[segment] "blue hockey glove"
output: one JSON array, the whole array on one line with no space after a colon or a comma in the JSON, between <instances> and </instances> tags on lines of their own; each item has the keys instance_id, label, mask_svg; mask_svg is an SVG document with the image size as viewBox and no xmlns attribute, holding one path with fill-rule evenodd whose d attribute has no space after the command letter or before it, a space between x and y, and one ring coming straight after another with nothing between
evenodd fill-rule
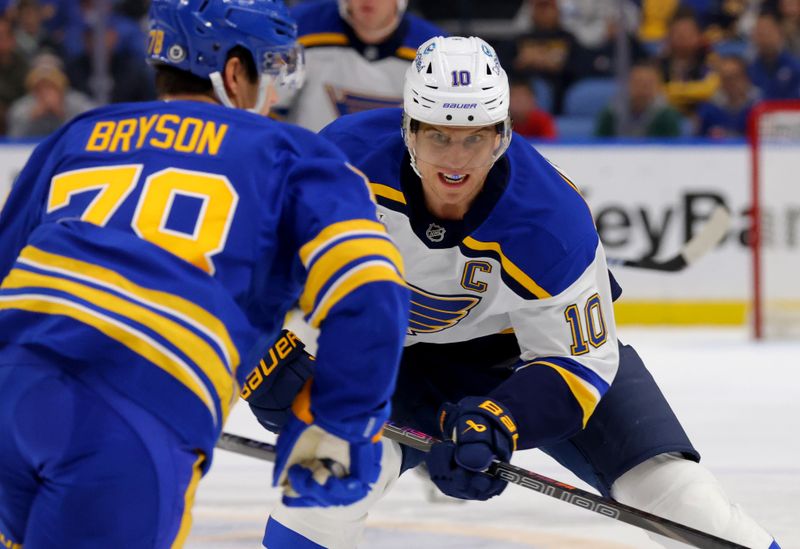
<instances>
[{"instance_id":1,"label":"blue hockey glove","mask_svg":"<svg viewBox=\"0 0 800 549\"><path fill-rule=\"evenodd\" d=\"M431 479L444 494L461 499L486 500L501 493L506 488L507 482L482 474L494 460L508 461L516 447L518 433L516 425L510 413L500 402L484 397L465 397L457 404L445 403L439 413L443 441L433 445L426 457L426 461Z\"/></svg>"},{"instance_id":2,"label":"blue hockey glove","mask_svg":"<svg viewBox=\"0 0 800 549\"><path fill-rule=\"evenodd\" d=\"M247 402L260 424L273 433L279 433L288 419L292 403L306 382L313 374L314 358L304 350L305 346L293 332L284 329L276 341L263 356L259 364L247 378L240 394Z\"/></svg>"},{"instance_id":3,"label":"blue hockey glove","mask_svg":"<svg viewBox=\"0 0 800 549\"><path fill-rule=\"evenodd\" d=\"M311 382L309 380L295 401L288 419L277 440L273 485L283 487L283 503L288 506L306 507L313 506L349 505L365 497L380 474L382 448L380 437L383 425L388 416L389 408L388 403L368 416L348 425L334 425L312 415L309 407Z\"/></svg>"}]
</instances>

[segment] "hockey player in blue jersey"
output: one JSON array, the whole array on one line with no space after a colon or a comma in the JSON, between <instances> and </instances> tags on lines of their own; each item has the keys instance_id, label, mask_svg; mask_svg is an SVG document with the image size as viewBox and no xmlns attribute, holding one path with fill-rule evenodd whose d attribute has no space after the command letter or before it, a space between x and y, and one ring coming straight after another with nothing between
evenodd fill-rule
<instances>
[{"instance_id":1,"label":"hockey player in blue jersey","mask_svg":"<svg viewBox=\"0 0 800 549\"><path fill-rule=\"evenodd\" d=\"M0 217L0 498L0 546L20 548L161 548L182 546L191 524L190 511L197 482L210 465L213 447L240 386L263 351L262 343L275 340L287 310L299 300L309 322L322 332L314 380L306 386L279 438L274 482L283 487L287 505L346 505L363 498L380 472L382 424L387 417L407 320L408 300L399 253L380 224L366 182L337 149L313 133L262 117L275 97L275 86L296 81L300 73L295 26L280 0L152 0L148 47L162 101L108 106L80 116L38 146L16 182Z\"/></svg>"},{"instance_id":2,"label":"hockey player in blue jersey","mask_svg":"<svg viewBox=\"0 0 800 549\"><path fill-rule=\"evenodd\" d=\"M434 38L421 46L405 80L404 109L377 110L341 118L320 132L345 151L351 162L366 174L379 204L379 216L402 253L412 294L410 320L391 417L394 421L443 438L425 458L433 482L446 494L458 498L484 500L501 493L507 483L480 474L495 459L508 461L514 451L539 447L606 496L755 549L778 548L772 537L727 498L716 479L698 463L699 456L635 350L617 341L612 302L621 291L608 272L603 251L588 208L571 181L510 130L508 80L492 48L478 38ZM279 504L268 521L263 544L270 549L355 546L369 509L403 471L422 462L423 454L384 440L384 469L370 496L353 507L301 510ZM270 391L247 394L252 408L263 425L277 431L289 397L314 367L300 352L277 366Z\"/></svg>"}]
</instances>

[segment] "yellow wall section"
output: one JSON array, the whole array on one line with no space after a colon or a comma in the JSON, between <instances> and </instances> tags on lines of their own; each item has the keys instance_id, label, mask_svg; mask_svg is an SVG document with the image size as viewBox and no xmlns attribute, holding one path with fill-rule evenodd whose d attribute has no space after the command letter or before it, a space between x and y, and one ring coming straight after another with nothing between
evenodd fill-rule
<instances>
[{"instance_id":1,"label":"yellow wall section","mask_svg":"<svg viewBox=\"0 0 800 549\"><path fill-rule=\"evenodd\" d=\"M744 325L748 320L749 307L745 301L633 301L624 299L614 304L615 316L617 324L676 325Z\"/></svg>"}]
</instances>

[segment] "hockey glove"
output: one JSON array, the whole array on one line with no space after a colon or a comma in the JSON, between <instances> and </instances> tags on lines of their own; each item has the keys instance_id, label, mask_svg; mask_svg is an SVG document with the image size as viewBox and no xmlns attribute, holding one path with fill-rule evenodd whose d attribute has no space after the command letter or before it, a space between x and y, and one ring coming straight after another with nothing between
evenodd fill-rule
<instances>
[{"instance_id":1,"label":"hockey glove","mask_svg":"<svg viewBox=\"0 0 800 549\"><path fill-rule=\"evenodd\" d=\"M443 441L433 445L426 457L426 461L432 482L445 494L460 499L486 500L501 493L507 485L505 481L482 474L494 460L508 461L516 448L517 428L511 415L501 403L484 397L465 397L458 404L446 403L442 406L439 415Z\"/></svg>"},{"instance_id":2,"label":"hockey glove","mask_svg":"<svg viewBox=\"0 0 800 549\"><path fill-rule=\"evenodd\" d=\"M304 350L305 346L293 332L284 329L276 341L263 356L259 364L247 378L240 394L248 403L253 413L261 425L273 433L278 433L288 420L292 403L308 379L312 376L314 367L313 357Z\"/></svg>"},{"instance_id":3,"label":"hockey glove","mask_svg":"<svg viewBox=\"0 0 800 549\"><path fill-rule=\"evenodd\" d=\"M313 506L349 505L365 497L380 474L382 446L380 440L383 424L388 416L389 408L388 403L378 410L353 424L332 424L312 415L309 407L311 382L308 382L293 404L291 413L277 440L273 485L283 487L283 503L288 506L306 507Z\"/></svg>"}]
</instances>

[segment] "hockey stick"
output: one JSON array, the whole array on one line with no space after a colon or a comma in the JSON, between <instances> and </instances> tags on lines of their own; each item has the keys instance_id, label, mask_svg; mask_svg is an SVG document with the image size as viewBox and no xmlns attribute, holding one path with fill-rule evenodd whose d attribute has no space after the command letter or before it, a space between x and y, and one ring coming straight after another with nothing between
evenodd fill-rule
<instances>
[{"instance_id":1,"label":"hockey stick","mask_svg":"<svg viewBox=\"0 0 800 549\"><path fill-rule=\"evenodd\" d=\"M746 547L657 516L549 478L508 463L496 461L487 469L486 474L526 488L619 521L623 522L700 549L747 549ZM229 451L268 461L275 461L275 445L223 432L215 446ZM384 432L386 438L427 453L436 441L433 437L409 428L387 423Z\"/></svg>"},{"instance_id":2,"label":"hockey stick","mask_svg":"<svg viewBox=\"0 0 800 549\"><path fill-rule=\"evenodd\" d=\"M621 266L667 272L681 271L695 262L710 251L724 238L731 223L731 216L729 211L725 206L720 204L714 210L706 223L699 232L694 235L689 241L684 244L678 254L668 259L658 260L650 256L635 260L615 258L607 258L607 265L612 266Z\"/></svg>"}]
</instances>

